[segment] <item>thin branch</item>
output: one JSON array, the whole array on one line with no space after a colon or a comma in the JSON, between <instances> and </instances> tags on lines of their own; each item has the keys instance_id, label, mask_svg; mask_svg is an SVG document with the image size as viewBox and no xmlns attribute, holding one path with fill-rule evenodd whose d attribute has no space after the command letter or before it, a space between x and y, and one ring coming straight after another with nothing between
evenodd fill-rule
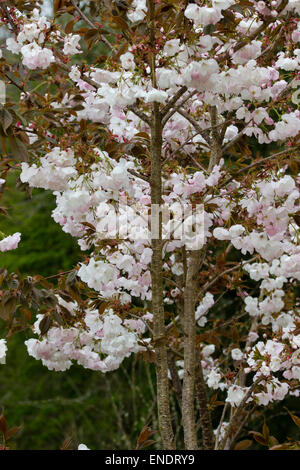
<instances>
[{"instance_id":1,"label":"thin branch","mask_svg":"<svg viewBox=\"0 0 300 470\"><path fill-rule=\"evenodd\" d=\"M254 162L234 173L231 177L226 180L219 186L218 185L218 189L220 189L228 184L238 176L248 170L261 165L270 160L281 156L287 153L292 152L293 152L300 149L297 147L292 147L276 153L268 157L261 159L258 161Z\"/></svg>"},{"instance_id":2,"label":"thin branch","mask_svg":"<svg viewBox=\"0 0 300 470\"><path fill-rule=\"evenodd\" d=\"M162 121L162 125L165 126L165 125L170 118L177 112L178 112L178 109L182 107L189 99L197 93L197 90L194 90L190 92L187 97L182 100L179 104L172 109L170 111L163 119Z\"/></svg>"},{"instance_id":3,"label":"thin branch","mask_svg":"<svg viewBox=\"0 0 300 470\"><path fill-rule=\"evenodd\" d=\"M198 350L196 356L195 378L195 382L196 394L200 412L200 420L202 432L202 440L203 450L214 450L214 437L212 424L211 419L211 413L209 408L209 404L207 394L207 387L204 379L201 361L201 357Z\"/></svg>"},{"instance_id":4,"label":"thin branch","mask_svg":"<svg viewBox=\"0 0 300 470\"><path fill-rule=\"evenodd\" d=\"M284 25L282 25L279 29L279 31L276 36L273 42L271 42L271 44L263 50L261 54L257 57L257 61L263 57L264 57L264 63L271 55L272 54L273 55L276 48L281 39L284 28ZM268 55L267 56L267 57L264 56Z\"/></svg>"},{"instance_id":5,"label":"thin branch","mask_svg":"<svg viewBox=\"0 0 300 470\"><path fill-rule=\"evenodd\" d=\"M17 25L16 25L11 17L11 16L6 5L4 4L3 3L0 7L0 8L2 11L3 17L6 17L14 33L16 34L18 33L18 29Z\"/></svg>"},{"instance_id":6,"label":"thin branch","mask_svg":"<svg viewBox=\"0 0 300 470\"><path fill-rule=\"evenodd\" d=\"M146 177L131 169L128 169L127 171L134 176L143 180L148 183L149 183L149 178Z\"/></svg>"},{"instance_id":7,"label":"thin branch","mask_svg":"<svg viewBox=\"0 0 300 470\"><path fill-rule=\"evenodd\" d=\"M76 10L84 21L90 26L94 29L98 29L96 25L88 18L76 3L75 0L71 0L71 2ZM102 35L100 35L101 40L109 47L112 52L114 50L113 47L107 39Z\"/></svg>"},{"instance_id":8,"label":"thin branch","mask_svg":"<svg viewBox=\"0 0 300 470\"><path fill-rule=\"evenodd\" d=\"M173 158L174 155L178 152L186 145L195 137L200 134L198 133L200 132L195 132L197 133L192 134L185 142L176 149L167 157L165 159L162 163L163 166L167 161L168 161Z\"/></svg>"},{"instance_id":9,"label":"thin branch","mask_svg":"<svg viewBox=\"0 0 300 470\"><path fill-rule=\"evenodd\" d=\"M195 137L201 134L198 131L193 134L182 144L176 149L167 157L165 159L162 163L163 166L168 160L172 159L174 155L178 152L186 145ZM201 132L206 133L206 137L208 137L208 132L210 132L213 128L214 127L219 127L224 126L229 123L233 121L229 120L226 120L226 121L216 125L217 126L212 126L208 128L203 129ZM202 170L206 172L207 170L202 167L198 161L196 166L200 166ZM198 145L202 145L207 148L206 144L200 143L198 143ZM194 162L196 162L190 154L189 157L193 159ZM221 134L221 136L223 131L222 129Z\"/></svg>"},{"instance_id":10,"label":"thin branch","mask_svg":"<svg viewBox=\"0 0 300 470\"><path fill-rule=\"evenodd\" d=\"M220 432L225 418L226 412L229 407L229 403L227 402L226 402L223 408L221 418L218 426L217 429L215 441L215 445L214 450L217 450L218 445L219 441Z\"/></svg>"},{"instance_id":11,"label":"thin branch","mask_svg":"<svg viewBox=\"0 0 300 470\"><path fill-rule=\"evenodd\" d=\"M185 111L181 109L178 109L177 112L187 119L193 126L198 133L199 134L205 139L208 144L210 143L210 139L207 134L207 130L202 130L197 122L190 114Z\"/></svg>"},{"instance_id":12,"label":"thin branch","mask_svg":"<svg viewBox=\"0 0 300 470\"><path fill-rule=\"evenodd\" d=\"M147 328L151 333L153 336L153 331L152 329L146 321L142 318L136 315L129 312L129 315L134 318L138 320L141 320Z\"/></svg>"},{"instance_id":13,"label":"thin branch","mask_svg":"<svg viewBox=\"0 0 300 470\"><path fill-rule=\"evenodd\" d=\"M237 431L231 440L230 445L230 451L243 428L248 421L250 415L252 415L254 411L257 407L256 403L252 408L249 409L241 423Z\"/></svg>"},{"instance_id":14,"label":"thin branch","mask_svg":"<svg viewBox=\"0 0 300 470\"><path fill-rule=\"evenodd\" d=\"M240 414L244 409L246 403L252 394L256 386L263 378L264 377L259 377L251 386L246 393L243 398L232 417L230 423L222 440L219 447L218 446L218 450L223 450L226 444L228 439L233 431L238 419Z\"/></svg>"},{"instance_id":15,"label":"thin branch","mask_svg":"<svg viewBox=\"0 0 300 470\"><path fill-rule=\"evenodd\" d=\"M47 280L56 278L70 273L74 271L74 269L73 269L63 272L53 275L43 278Z\"/></svg>"},{"instance_id":16,"label":"thin branch","mask_svg":"<svg viewBox=\"0 0 300 470\"><path fill-rule=\"evenodd\" d=\"M257 259L257 256L254 256L254 257L248 260L243 261L232 267L227 269L224 271L215 276L212 280L206 283L201 290L201 294L207 292L219 279L220 278L229 273L235 270L240 268L245 264L247 264Z\"/></svg>"},{"instance_id":17,"label":"thin branch","mask_svg":"<svg viewBox=\"0 0 300 470\"><path fill-rule=\"evenodd\" d=\"M95 88L97 89L101 86L99 84L88 77L86 77L82 72L81 75L81 79ZM60 61L57 61L56 64L61 68L67 72L70 73L71 71L71 67L70 67L66 64Z\"/></svg>"},{"instance_id":18,"label":"thin branch","mask_svg":"<svg viewBox=\"0 0 300 470\"><path fill-rule=\"evenodd\" d=\"M228 326L233 323L234 323L241 318L247 315L248 315L248 313L244 311L242 313L232 317L232 318L213 328L208 330L208 333L210 333L216 330L221 329Z\"/></svg>"},{"instance_id":19,"label":"thin branch","mask_svg":"<svg viewBox=\"0 0 300 470\"><path fill-rule=\"evenodd\" d=\"M141 111L140 111L133 105L131 105L127 107L127 110L129 110L135 114L137 116L143 121L149 125L150 127L151 123L151 120L146 114Z\"/></svg>"},{"instance_id":20,"label":"thin branch","mask_svg":"<svg viewBox=\"0 0 300 470\"><path fill-rule=\"evenodd\" d=\"M241 40L234 46L233 46L232 50L233 54L248 44L259 36L260 34L266 30L268 26L278 20L279 15L285 8L288 3L288 0L283 0L277 12L278 14L276 17L268 17L268 18L264 20L263 24L258 27L254 32L247 37ZM227 53L221 55L218 59L218 62L220 62L222 58L226 59L229 55L229 51L225 52Z\"/></svg>"},{"instance_id":21,"label":"thin branch","mask_svg":"<svg viewBox=\"0 0 300 470\"><path fill-rule=\"evenodd\" d=\"M235 144L244 136L244 130L249 126L251 121L249 122L248 122L238 134L229 142L222 148L222 155L223 155Z\"/></svg>"},{"instance_id":22,"label":"thin branch","mask_svg":"<svg viewBox=\"0 0 300 470\"><path fill-rule=\"evenodd\" d=\"M173 107L183 94L187 91L187 87L186 86L182 86L176 93L173 97L164 107L161 112L161 114L164 118L170 109Z\"/></svg>"}]
</instances>

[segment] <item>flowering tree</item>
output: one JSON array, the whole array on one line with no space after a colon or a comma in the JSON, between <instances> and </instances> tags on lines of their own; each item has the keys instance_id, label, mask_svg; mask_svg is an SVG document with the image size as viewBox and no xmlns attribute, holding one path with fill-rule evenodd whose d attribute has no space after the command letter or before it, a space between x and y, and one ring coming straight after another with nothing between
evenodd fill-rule
<instances>
[{"instance_id":1,"label":"flowering tree","mask_svg":"<svg viewBox=\"0 0 300 470\"><path fill-rule=\"evenodd\" d=\"M76 238L87 259L69 273L59 275L56 286L40 276L20 279L2 269L1 317L8 321L11 334L25 326L35 311L34 337L26 342L28 352L51 370L67 370L74 360L83 367L104 373L117 369L123 360L134 352L155 363L159 425L164 449L176 449L169 401L170 387L176 393L180 409L186 449L198 449L200 440L202 449L232 449L253 410L299 393L300 367L300 329L297 283L300 278L299 224L300 192L298 173L300 117L297 92L300 54L299 1L213 0L209 2L161 0L134 0L130 2L81 2L74 0L55 0L53 20L42 16L35 1L0 2L2 21L10 32L0 64L1 77L9 88L19 90L19 100L8 97L0 115L2 148L1 175L2 187L9 170L21 167L20 180L26 187L52 190L57 199L52 216L64 231ZM20 241L20 233L2 239L0 250L14 249ZM214 409L219 405L224 408L217 427L213 430ZM256 432L256 440L271 446L277 442ZM5 361L6 343L2 339L0 362ZM195 404L197 398L201 426L196 421ZM208 397L209 389L215 391L211 401ZM68 22L60 20L67 12Z\"/></svg>"}]
</instances>

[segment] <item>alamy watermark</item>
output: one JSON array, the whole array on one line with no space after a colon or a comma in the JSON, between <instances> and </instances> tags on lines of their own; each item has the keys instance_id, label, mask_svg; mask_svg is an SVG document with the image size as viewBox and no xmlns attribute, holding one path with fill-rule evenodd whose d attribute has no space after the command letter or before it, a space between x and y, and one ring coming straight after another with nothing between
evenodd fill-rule
<instances>
[{"instance_id":1,"label":"alamy watermark","mask_svg":"<svg viewBox=\"0 0 300 470\"><path fill-rule=\"evenodd\" d=\"M126 199L123 199L118 202L109 204L104 202L100 204L97 211L98 222L96 228L97 236L101 239L118 239L135 241L150 242L155 239L182 241L188 250L196 250L201 249L204 243L205 233L205 213L203 204L186 204L177 202L170 204L156 205L158 204L145 205L136 203L128 205Z\"/></svg>"}]
</instances>

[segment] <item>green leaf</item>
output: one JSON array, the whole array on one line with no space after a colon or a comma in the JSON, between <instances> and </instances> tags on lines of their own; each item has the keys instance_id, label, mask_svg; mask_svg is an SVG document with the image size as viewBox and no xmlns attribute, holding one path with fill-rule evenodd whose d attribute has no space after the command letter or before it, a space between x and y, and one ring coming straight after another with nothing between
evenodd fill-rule
<instances>
[{"instance_id":1,"label":"green leaf","mask_svg":"<svg viewBox=\"0 0 300 470\"><path fill-rule=\"evenodd\" d=\"M16 159L18 160L27 162L29 159L28 153L27 149L25 145L19 138L14 136L10 136L9 138L9 142L11 147L11 152Z\"/></svg>"},{"instance_id":2,"label":"green leaf","mask_svg":"<svg viewBox=\"0 0 300 470\"><path fill-rule=\"evenodd\" d=\"M18 297L16 296L11 296L10 292L5 292L5 293L2 297L2 301L0 305L0 319L1 317L4 321L8 320L11 315L15 313L18 301Z\"/></svg>"},{"instance_id":3,"label":"green leaf","mask_svg":"<svg viewBox=\"0 0 300 470\"><path fill-rule=\"evenodd\" d=\"M2 129L2 135L7 136L8 136L8 134L7 132L13 122L13 118L11 114L4 108L3 107L0 111L0 122Z\"/></svg>"}]
</instances>

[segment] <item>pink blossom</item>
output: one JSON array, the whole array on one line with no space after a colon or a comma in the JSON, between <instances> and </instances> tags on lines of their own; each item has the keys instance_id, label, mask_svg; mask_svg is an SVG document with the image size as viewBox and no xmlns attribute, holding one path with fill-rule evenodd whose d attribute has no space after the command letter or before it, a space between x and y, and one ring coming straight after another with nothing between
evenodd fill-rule
<instances>
[{"instance_id":1,"label":"pink blossom","mask_svg":"<svg viewBox=\"0 0 300 470\"><path fill-rule=\"evenodd\" d=\"M18 232L14 234L5 238L0 241L0 251L3 252L4 252L16 249L17 248L21 238L21 233Z\"/></svg>"}]
</instances>

